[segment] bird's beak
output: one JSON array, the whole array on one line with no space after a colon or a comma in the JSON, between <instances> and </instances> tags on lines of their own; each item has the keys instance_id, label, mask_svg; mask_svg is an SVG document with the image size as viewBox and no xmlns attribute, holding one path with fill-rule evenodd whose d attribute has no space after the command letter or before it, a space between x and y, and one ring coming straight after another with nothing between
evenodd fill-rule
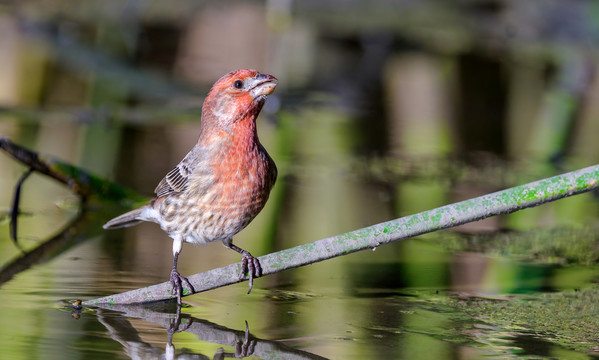
<instances>
[{"instance_id":1,"label":"bird's beak","mask_svg":"<svg viewBox=\"0 0 599 360\"><path fill-rule=\"evenodd\" d=\"M262 74L260 73L251 79L250 88L250 95L255 99L264 99L268 95L272 93L277 85L278 81L274 76L267 74Z\"/></svg>"}]
</instances>

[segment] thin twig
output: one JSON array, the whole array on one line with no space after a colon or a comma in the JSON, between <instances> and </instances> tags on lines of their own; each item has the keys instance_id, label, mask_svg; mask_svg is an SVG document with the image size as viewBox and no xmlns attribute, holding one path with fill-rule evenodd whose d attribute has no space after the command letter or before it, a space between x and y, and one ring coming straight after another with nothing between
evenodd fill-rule
<instances>
[{"instance_id":1,"label":"thin twig","mask_svg":"<svg viewBox=\"0 0 599 360\"><path fill-rule=\"evenodd\" d=\"M140 203L147 202L149 199L131 190L122 187L108 180L93 174L79 167L70 164L50 156L43 156L22 146L12 142L9 138L0 136L0 150L4 151L15 160L41 174L50 177L67 186L82 199L86 199L93 196L96 200L113 201L119 201L125 199L127 203Z\"/></svg>"},{"instance_id":2,"label":"thin twig","mask_svg":"<svg viewBox=\"0 0 599 360\"><path fill-rule=\"evenodd\" d=\"M259 258L263 271L263 275L271 274L366 249L373 249L379 246L411 237L472 222L496 215L509 213L599 188L599 165L571 172L449 205L320 240L263 256ZM171 286L169 282L126 292L86 301L83 305L112 304L127 304L142 303L176 299L171 294ZM197 292L200 292L240 282L238 275L241 269L238 263L187 277Z\"/></svg>"},{"instance_id":3,"label":"thin twig","mask_svg":"<svg viewBox=\"0 0 599 360\"><path fill-rule=\"evenodd\" d=\"M29 168L28 171L23 174L18 181L15 187L12 204L10 212L10 222L9 226L10 232L10 236L17 247L22 251L24 250L19 246L18 241L18 230L18 216L20 213L19 209L20 205L21 192L22 186L25 180L32 174L34 170L33 168Z\"/></svg>"}]
</instances>

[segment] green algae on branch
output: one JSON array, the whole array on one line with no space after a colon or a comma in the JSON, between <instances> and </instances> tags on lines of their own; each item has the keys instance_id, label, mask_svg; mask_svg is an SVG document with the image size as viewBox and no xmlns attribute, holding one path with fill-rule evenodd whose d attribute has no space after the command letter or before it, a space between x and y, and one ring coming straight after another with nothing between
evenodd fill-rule
<instances>
[{"instance_id":1,"label":"green algae on branch","mask_svg":"<svg viewBox=\"0 0 599 360\"><path fill-rule=\"evenodd\" d=\"M593 166L486 195L371 226L266 255L259 258L265 275L317 262L358 251L375 248L381 245L438 230L453 227L499 214L507 214L573 195L594 190L599 188L599 165ZM170 283L166 282L161 284L84 302L85 305L94 305L113 301L120 304L127 304L170 300ZM187 277L198 293L200 292L240 282L239 276L240 264L238 263Z\"/></svg>"}]
</instances>

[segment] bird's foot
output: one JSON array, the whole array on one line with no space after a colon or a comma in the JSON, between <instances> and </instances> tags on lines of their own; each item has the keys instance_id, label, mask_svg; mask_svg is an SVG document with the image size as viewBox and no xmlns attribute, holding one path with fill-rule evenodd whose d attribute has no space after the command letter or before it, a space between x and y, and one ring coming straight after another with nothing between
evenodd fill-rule
<instances>
[{"instance_id":1,"label":"bird's foot","mask_svg":"<svg viewBox=\"0 0 599 360\"><path fill-rule=\"evenodd\" d=\"M183 327L181 327L182 321L181 312L181 308L177 306L176 314L174 319L171 318L169 321L169 325L167 329L167 335L168 333L170 339L172 340L172 335L179 332L183 332L189 329L189 328L193 322L193 318L188 317Z\"/></svg>"},{"instance_id":2,"label":"bird's foot","mask_svg":"<svg viewBox=\"0 0 599 360\"><path fill-rule=\"evenodd\" d=\"M244 342L236 341L235 348L235 352L234 356L237 358L249 357L253 354L257 341L254 339L250 338L249 327L247 321L245 321L246 327L245 333Z\"/></svg>"},{"instance_id":3,"label":"bird's foot","mask_svg":"<svg viewBox=\"0 0 599 360\"><path fill-rule=\"evenodd\" d=\"M235 353L225 352L224 348L219 348L215 354L214 359L234 358L239 359L251 356L254 352L255 348L257 344L257 340L249 332L249 328L246 320L246 329L244 338L242 339L236 336L237 338L235 342Z\"/></svg>"},{"instance_id":4,"label":"bird's foot","mask_svg":"<svg viewBox=\"0 0 599 360\"><path fill-rule=\"evenodd\" d=\"M251 291L253 286L253 281L255 277L260 277L262 274L262 269L259 260L251 255L249 252L244 250L241 252L242 256L242 267L241 271L240 278L244 278L246 273L248 273L249 279L249 286L248 295Z\"/></svg>"},{"instance_id":5,"label":"bird's foot","mask_svg":"<svg viewBox=\"0 0 599 360\"><path fill-rule=\"evenodd\" d=\"M178 305L182 305L182 300L181 300L183 292L183 284L187 286L191 294L195 293L195 289L188 280L187 278L180 275L176 268L173 268L170 275L170 282L172 286L172 295L177 294L177 301Z\"/></svg>"}]
</instances>

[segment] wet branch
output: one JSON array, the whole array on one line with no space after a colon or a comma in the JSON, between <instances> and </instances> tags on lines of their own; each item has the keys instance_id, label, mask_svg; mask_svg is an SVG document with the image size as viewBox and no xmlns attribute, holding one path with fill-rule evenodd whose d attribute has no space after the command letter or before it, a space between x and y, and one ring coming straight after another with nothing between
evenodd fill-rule
<instances>
[{"instance_id":1,"label":"wet branch","mask_svg":"<svg viewBox=\"0 0 599 360\"><path fill-rule=\"evenodd\" d=\"M235 348L236 353L224 353L222 348L218 350L213 359L238 358L253 356L262 359L309 360L326 360L326 358L301 350L294 349L279 341L274 341L257 338L250 334L248 326L246 321L246 331L235 330L201 319L196 318L187 313L181 313L181 309L175 304L153 304L144 306L121 305L106 305L99 307L96 311L99 322L107 328L112 338L125 346L129 354L135 354L142 358L148 358L150 353L155 358L164 357L164 347L144 342L132 323L131 318L136 318L159 325L167 329L169 341L166 346L174 348L172 341L173 333L183 331L197 336L198 340L224 346ZM208 357L195 356L184 350L178 350L184 352L190 358L208 359Z\"/></svg>"},{"instance_id":2,"label":"wet branch","mask_svg":"<svg viewBox=\"0 0 599 360\"><path fill-rule=\"evenodd\" d=\"M0 137L0 149L27 168L26 172L20 177L15 187L11 208L9 212L10 222L9 226L11 239L22 252L21 256L0 268L0 284L12 278L15 274L28 268L34 264L56 255L73 244L73 239L79 241L90 233L84 226L89 222L79 223L82 218L88 219L90 217L82 217L82 209L76 219L59 234L48 239L34 248L26 251L20 248L17 239L18 218L20 214L19 207L23 183L35 172L52 178L68 187L81 198L83 209L84 201L89 199L112 202L119 201L126 206L144 202L149 199L131 190L121 187L110 181L90 173L80 168L49 156L43 156L11 141L7 137ZM101 224L97 224L93 230L101 230Z\"/></svg>"},{"instance_id":3,"label":"wet branch","mask_svg":"<svg viewBox=\"0 0 599 360\"><path fill-rule=\"evenodd\" d=\"M24 147L14 143L6 137L0 137L0 149L4 151L15 160L35 172L48 176L69 187L72 191L83 199L90 197L95 197L99 199L112 201L126 199L131 202L139 202L149 200L145 197L141 196L135 192L117 185L111 181L90 173L77 166L72 165L50 156L43 156Z\"/></svg>"},{"instance_id":4,"label":"wet branch","mask_svg":"<svg viewBox=\"0 0 599 360\"><path fill-rule=\"evenodd\" d=\"M519 186L386 222L266 255L259 258L262 265L263 275L271 274L362 250L375 248L382 245L438 230L449 228L501 214L506 214L570 196L594 190L599 188L599 165L590 167ZM144 288L86 301L84 305L111 304L125 304L142 303L176 299L171 294L171 287L169 281ZM200 292L240 282L238 275L241 269L240 262L187 277L197 292Z\"/></svg>"},{"instance_id":5,"label":"wet branch","mask_svg":"<svg viewBox=\"0 0 599 360\"><path fill-rule=\"evenodd\" d=\"M22 175L18 181L13 194L13 199L10 212L9 213L10 217L10 221L9 228L10 236L16 246L20 248L18 244L17 235L17 226L18 222L17 220L20 213L19 209L20 201L20 197L22 186L25 180L32 174L34 170L33 168L29 168L29 170Z\"/></svg>"}]
</instances>

